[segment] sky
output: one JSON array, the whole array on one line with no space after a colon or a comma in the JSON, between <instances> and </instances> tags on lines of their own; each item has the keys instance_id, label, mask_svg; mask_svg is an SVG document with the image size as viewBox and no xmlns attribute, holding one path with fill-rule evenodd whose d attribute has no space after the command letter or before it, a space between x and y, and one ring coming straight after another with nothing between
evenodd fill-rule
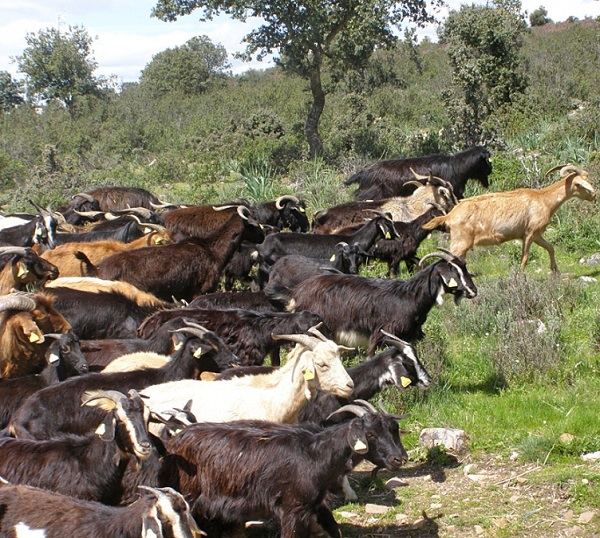
<instances>
[{"instance_id":1,"label":"sky","mask_svg":"<svg viewBox=\"0 0 600 538\"><path fill-rule=\"evenodd\" d=\"M259 19L249 19L245 24L223 16L210 22L199 22L199 11L172 22L164 22L150 17L151 9L156 5L156 0L0 0L0 71L9 71L15 79L22 78L13 59L22 53L26 46L25 35L52 27L67 30L69 26L83 27L93 39L93 57L99 65L95 75L107 77L115 75L120 82L134 82L138 80L141 72L156 54L168 48L179 47L194 36L207 35L213 43L223 45L230 55L244 49L243 36L261 24ZM600 16L600 0L522 0L522 7L528 14L541 6L546 8L549 18L556 22L563 21L572 16L580 18ZM241 62L230 57L233 72L237 74L250 69L262 69L271 65L267 62ZM447 0L450 9L458 10L462 4L486 4L485 0ZM435 39L435 28L429 28L418 33ZM438 15L438 19L443 19L447 13L446 9Z\"/></svg>"}]
</instances>

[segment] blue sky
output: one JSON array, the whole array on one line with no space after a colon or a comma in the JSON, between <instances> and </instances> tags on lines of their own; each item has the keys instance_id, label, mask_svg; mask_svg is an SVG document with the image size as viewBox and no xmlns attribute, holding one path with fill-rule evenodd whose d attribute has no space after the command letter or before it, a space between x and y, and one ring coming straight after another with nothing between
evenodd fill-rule
<instances>
[{"instance_id":1,"label":"blue sky","mask_svg":"<svg viewBox=\"0 0 600 538\"><path fill-rule=\"evenodd\" d=\"M99 65L96 74L106 76L116 75L122 82L137 81L141 71L151 60L154 55L168 48L180 46L195 35L207 34L212 42L222 44L230 54L243 49L242 37L261 22L251 19L245 24L223 17L210 22L198 22L198 14L194 13L169 24L149 17L156 0L0 0L0 71L10 71L16 79L21 77L11 58L22 53L26 45L25 38L27 33L53 27L83 26L94 39L93 45L94 57ZM549 17L555 21L564 21L571 15L579 18L600 16L600 0L522 0L523 10L530 12L543 5L547 9ZM264 62L243 63L230 58L234 72L238 73L251 68L263 68L270 65ZM469 1L448 0L449 7L456 10L463 4L483 4L484 0ZM436 29L430 28L424 32L434 38ZM446 11L440 14L441 19L445 16Z\"/></svg>"}]
</instances>

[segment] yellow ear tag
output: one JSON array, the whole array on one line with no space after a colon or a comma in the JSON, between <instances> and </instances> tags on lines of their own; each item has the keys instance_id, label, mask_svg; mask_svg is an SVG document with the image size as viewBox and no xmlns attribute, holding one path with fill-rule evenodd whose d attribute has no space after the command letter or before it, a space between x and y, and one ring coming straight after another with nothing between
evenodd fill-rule
<instances>
[{"instance_id":1,"label":"yellow ear tag","mask_svg":"<svg viewBox=\"0 0 600 538\"><path fill-rule=\"evenodd\" d=\"M183 343L182 342L178 342L175 346L174 348L175 350L176 351L182 348L183 347Z\"/></svg>"},{"instance_id":2,"label":"yellow ear tag","mask_svg":"<svg viewBox=\"0 0 600 538\"><path fill-rule=\"evenodd\" d=\"M408 378L403 376L400 377L402 387L406 387L410 385L411 385L412 381Z\"/></svg>"},{"instance_id":3,"label":"yellow ear tag","mask_svg":"<svg viewBox=\"0 0 600 538\"><path fill-rule=\"evenodd\" d=\"M449 282L448 283L448 287L449 287L453 288L458 286L458 284L454 278L451 278Z\"/></svg>"},{"instance_id":4,"label":"yellow ear tag","mask_svg":"<svg viewBox=\"0 0 600 538\"><path fill-rule=\"evenodd\" d=\"M357 439L353 448L354 451L358 453L365 452L369 449L368 448L366 444L359 439Z\"/></svg>"},{"instance_id":5,"label":"yellow ear tag","mask_svg":"<svg viewBox=\"0 0 600 538\"><path fill-rule=\"evenodd\" d=\"M303 374L306 381L309 381L315 378L315 377L314 373L312 369L308 368L309 369L304 370Z\"/></svg>"},{"instance_id":6,"label":"yellow ear tag","mask_svg":"<svg viewBox=\"0 0 600 538\"><path fill-rule=\"evenodd\" d=\"M106 427L104 423L101 423L97 429L95 431L96 434L100 436L104 435L106 431Z\"/></svg>"},{"instance_id":7,"label":"yellow ear tag","mask_svg":"<svg viewBox=\"0 0 600 538\"><path fill-rule=\"evenodd\" d=\"M386 232L385 237L385 239L389 239L387 240L391 239L391 234L388 232Z\"/></svg>"},{"instance_id":8,"label":"yellow ear tag","mask_svg":"<svg viewBox=\"0 0 600 538\"><path fill-rule=\"evenodd\" d=\"M32 343L38 342L40 339L40 337L35 333L31 333L29 336L29 341Z\"/></svg>"},{"instance_id":9,"label":"yellow ear tag","mask_svg":"<svg viewBox=\"0 0 600 538\"><path fill-rule=\"evenodd\" d=\"M17 277L20 278L28 274L28 271L25 267L21 266L20 265Z\"/></svg>"},{"instance_id":10,"label":"yellow ear tag","mask_svg":"<svg viewBox=\"0 0 600 538\"><path fill-rule=\"evenodd\" d=\"M335 254L330 258L330 262L334 262L336 258L335 255Z\"/></svg>"},{"instance_id":11,"label":"yellow ear tag","mask_svg":"<svg viewBox=\"0 0 600 538\"><path fill-rule=\"evenodd\" d=\"M297 209L300 211L298 212L305 213L305 209L301 207Z\"/></svg>"},{"instance_id":12,"label":"yellow ear tag","mask_svg":"<svg viewBox=\"0 0 600 538\"><path fill-rule=\"evenodd\" d=\"M152 229L145 227L143 231L144 234L148 234L152 232Z\"/></svg>"},{"instance_id":13,"label":"yellow ear tag","mask_svg":"<svg viewBox=\"0 0 600 538\"><path fill-rule=\"evenodd\" d=\"M51 353L49 359L49 363L52 364L59 361L60 359L60 358L57 354L53 353Z\"/></svg>"},{"instance_id":14,"label":"yellow ear tag","mask_svg":"<svg viewBox=\"0 0 600 538\"><path fill-rule=\"evenodd\" d=\"M202 354L202 348L198 348L193 354L194 357L196 358L200 358Z\"/></svg>"}]
</instances>

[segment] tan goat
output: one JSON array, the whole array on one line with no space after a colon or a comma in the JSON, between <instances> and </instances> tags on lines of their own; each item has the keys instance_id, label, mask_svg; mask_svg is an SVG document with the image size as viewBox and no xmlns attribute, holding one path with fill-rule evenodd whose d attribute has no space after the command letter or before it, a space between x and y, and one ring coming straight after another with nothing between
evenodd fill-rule
<instances>
[{"instance_id":1,"label":"tan goat","mask_svg":"<svg viewBox=\"0 0 600 538\"><path fill-rule=\"evenodd\" d=\"M535 243L547 250L552 271L558 271L555 259L554 249L542 236L552 216L565 201L572 197L576 197L590 201L595 199L595 191L588 179L588 173L573 165L569 164L555 167L547 172L546 176L560 168L561 180L542 189L524 188L506 192L490 193L461 200L447 215L436 217L422 227L431 231L435 228L450 232L450 251L463 259L467 252L475 245L487 246L500 244L510 240L520 239L523 243L522 250L521 269L527 264L531 242Z\"/></svg>"}]
</instances>

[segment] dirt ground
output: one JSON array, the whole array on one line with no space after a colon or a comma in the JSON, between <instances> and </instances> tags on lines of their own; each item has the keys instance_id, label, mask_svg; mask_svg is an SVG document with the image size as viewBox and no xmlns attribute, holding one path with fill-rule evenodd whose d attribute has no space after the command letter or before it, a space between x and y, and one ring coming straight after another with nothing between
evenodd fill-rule
<instances>
[{"instance_id":1,"label":"dirt ground","mask_svg":"<svg viewBox=\"0 0 600 538\"><path fill-rule=\"evenodd\" d=\"M340 506L341 498L335 511L336 520L340 522L343 536L371 538L404 537L433 538L492 537L497 538L514 537L525 538L600 537L600 509L575 503L572 493L574 487L587 488L599 488L600 484L581 477L588 471L591 476L599 476L600 463L582 463L574 477L555 484L540 465L522 465L505 458L487 456L475 462L469 457L462 461L455 460L441 466L428 463L410 464L395 473L381 471L375 483L370 478L371 464L365 464L352 474L351 482L360 500L354 504Z\"/></svg>"}]
</instances>

